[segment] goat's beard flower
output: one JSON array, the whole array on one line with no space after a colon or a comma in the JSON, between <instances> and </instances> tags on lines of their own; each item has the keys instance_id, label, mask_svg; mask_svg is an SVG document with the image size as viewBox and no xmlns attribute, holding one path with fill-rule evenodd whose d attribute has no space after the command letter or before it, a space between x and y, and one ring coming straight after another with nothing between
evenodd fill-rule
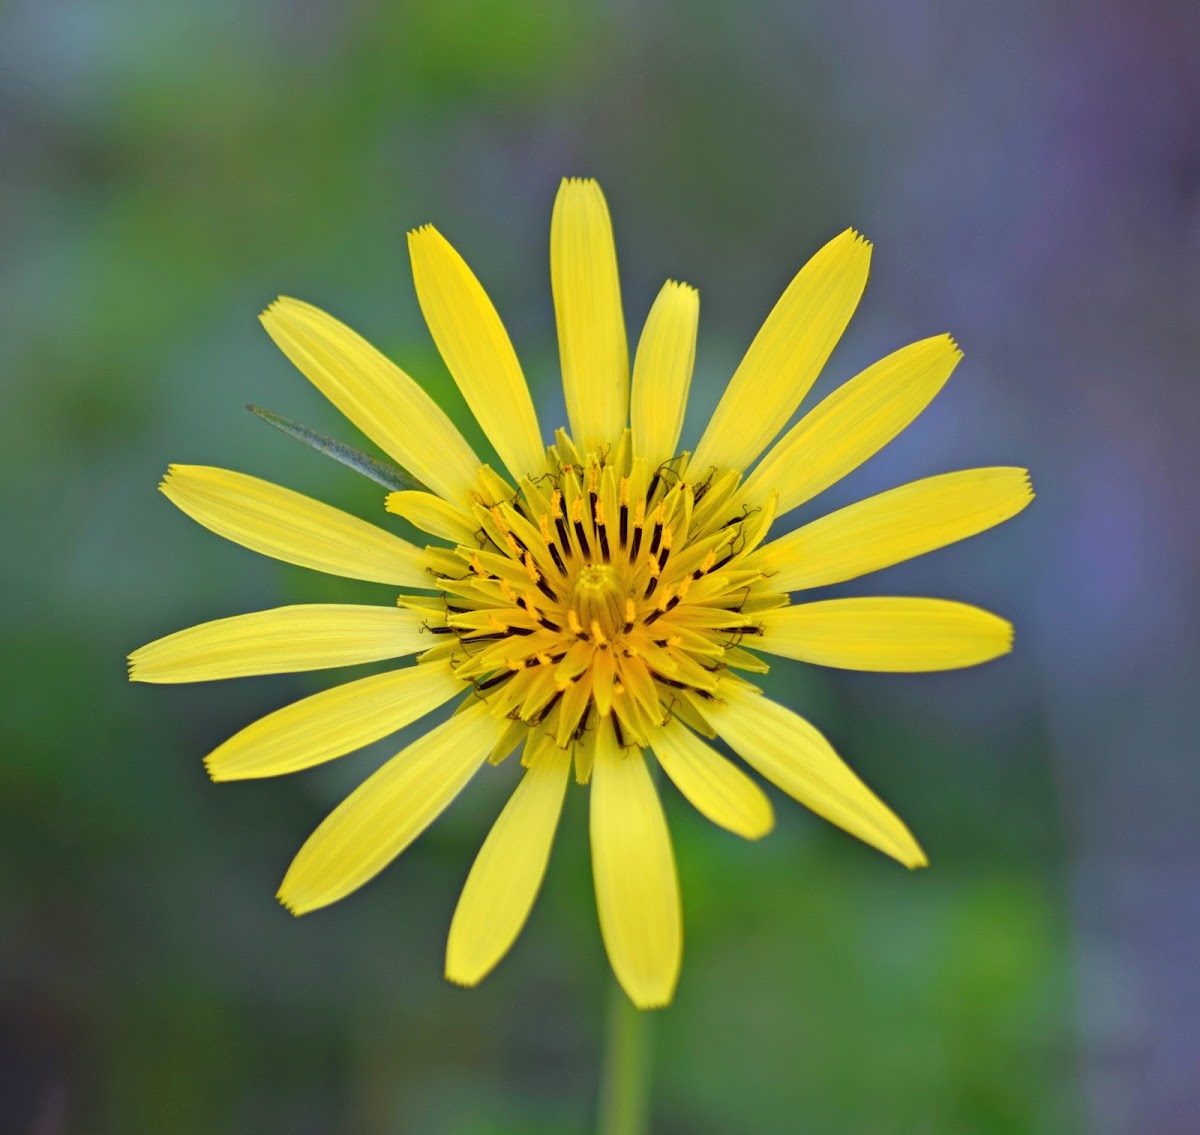
<instances>
[{"instance_id":1,"label":"goat's beard flower","mask_svg":"<svg viewBox=\"0 0 1200 1135\"><path fill-rule=\"evenodd\" d=\"M755 781L707 742L718 736L753 769L814 811L912 868L927 861L908 829L853 773L812 725L738 675L767 672L763 652L827 666L884 671L934 670L979 664L1011 649L1010 624L965 603L923 598L844 598L792 604L791 594L860 576L982 531L1020 511L1033 496L1023 469L975 469L928 478L856 503L766 543L771 523L851 471L907 426L945 383L961 354L947 335L912 343L870 367L816 406L770 448L813 383L852 315L866 283L871 245L850 230L831 240L795 277L756 336L693 452L678 450L695 349L699 297L692 287L668 281L650 309L631 374L608 208L594 181L566 180L555 203L551 235L552 281L569 426L547 449L521 368L497 313L460 255L429 225L409 235L417 295L437 348L508 473L484 465L443 412L411 378L333 317L290 298L273 303L261 320L288 357L352 421L427 489L392 492L385 506L443 542L423 549L350 515L254 477L209 467L171 466L162 490L199 523L258 552L321 571L405 587L396 606L304 604L217 620L170 635L133 652L130 676L148 682L180 682L313 669L418 655L418 662L309 696L246 727L206 758L214 780L268 776L314 766L383 738L456 697L457 712L381 766L318 827L287 870L278 898L297 915L337 901L369 880L415 839L489 759L498 764L521 745L524 773L472 866L450 928L445 974L471 986L497 965L523 926L541 884L570 774L590 788L590 834L600 927L616 977L638 1007L659 1007L672 999L682 955L681 909L671 844L646 750L701 814L751 840L773 827L772 805Z\"/></svg>"}]
</instances>

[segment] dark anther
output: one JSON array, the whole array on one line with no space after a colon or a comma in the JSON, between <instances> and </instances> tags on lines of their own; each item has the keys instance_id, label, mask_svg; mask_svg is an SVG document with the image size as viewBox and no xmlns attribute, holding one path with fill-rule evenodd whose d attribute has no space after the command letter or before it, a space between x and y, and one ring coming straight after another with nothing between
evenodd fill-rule
<instances>
[{"instance_id":1,"label":"dark anther","mask_svg":"<svg viewBox=\"0 0 1200 1135\"><path fill-rule=\"evenodd\" d=\"M574 521L574 529L584 556L589 557L591 554L589 545L583 528L582 521Z\"/></svg>"},{"instance_id":2,"label":"dark anther","mask_svg":"<svg viewBox=\"0 0 1200 1135\"><path fill-rule=\"evenodd\" d=\"M656 681L671 688L680 689L687 689L691 688L686 684L677 680L671 679L663 676L656 671L654 673Z\"/></svg>"},{"instance_id":3,"label":"dark anther","mask_svg":"<svg viewBox=\"0 0 1200 1135\"><path fill-rule=\"evenodd\" d=\"M543 577L539 575L537 583L539 590L554 602L558 602L558 598L552 588L548 585Z\"/></svg>"},{"instance_id":4,"label":"dark anther","mask_svg":"<svg viewBox=\"0 0 1200 1135\"><path fill-rule=\"evenodd\" d=\"M616 714L612 714L612 720L616 738L619 748L625 749L626 745L619 719Z\"/></svg>"},{"instance_id":5,"label":"dark anther","mask_svg":"<svg viewBox=\"0 0 1200 1135\"><path fill-rule=\"evenodd\" d=\"M550 699L546 706L535 715L531 722L533 724L540 724L551 712L563 695L564 690L558 690Z\"/></svg>"},{"instance_id":6,"label":"dark anther","mask_svg":"<svg viewBox=\"0 0 1200 1135\"><path fill-rule=\"evenodd\" d=\"M619 538L621 546L625 546L628 535L628 508L627 504L621 504L619 508Z\"/></svg>"},{"instance_id":7,"label":"dark anther","mask_svg":"<svg viewBox=\"0 0 1200 1135\"><path fill-rule=\"evenodd\" d=\"M555 519L555 523L559 538L559 541L564 549L570 546L569 536L564 517L561 516Z\"/></svg>"},{"instance_id":8,"label":"dark anther","mask_svg":"<svg viewBox=\"0 0 1200 1135\"><path fill-rule=\"evenodd\" d=\"M552 543L548 545L551 557L559 571L566 575L566 569L565 564L560 554L556 544Z\"/></svg>"},{"instance_id":9,"label":"dark anther","mask_svg":"<svg viewBox=\"0 0 1200 1135\"><path fill-rule=\"evenodd\" d=\"M473 683L474 687L477 692L482 692L492 688L513 677L513 673L501 673L481 682L477 681Z\"/></svg>"}]
</instances>

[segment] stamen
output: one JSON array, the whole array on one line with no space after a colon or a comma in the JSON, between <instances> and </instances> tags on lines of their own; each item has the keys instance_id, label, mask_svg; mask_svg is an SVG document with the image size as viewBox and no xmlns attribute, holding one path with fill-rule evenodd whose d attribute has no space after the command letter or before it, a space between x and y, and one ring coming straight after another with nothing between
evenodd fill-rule
<instances>
[{"instance_id":1,"label":"stamen","mask_svg":"<svg viewBox=\"0 0 1200 1135\"><path fill-rule=\"evenodd\" d=\"M590 628L592 635L598 646L606 646L608 641L603 632L598 619L591 619Z\"/></svg>"}]
</instances>

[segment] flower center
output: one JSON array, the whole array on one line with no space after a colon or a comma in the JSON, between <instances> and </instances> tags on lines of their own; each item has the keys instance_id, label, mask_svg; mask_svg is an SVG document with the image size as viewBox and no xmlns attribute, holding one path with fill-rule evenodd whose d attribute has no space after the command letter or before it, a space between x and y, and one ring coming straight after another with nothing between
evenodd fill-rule
<instances>
[{"instance_id":1,"label":"flower center","mask_svg":"<svg viewBox=\"0 0 1200 1135\"><path fill-rule=\"evenodd\" d=\"M571 596L571 603L581 626L587 630L598 644L611 642L617 638L626 621L626 602L630 599L628 587L618 570L610 564L596 564L588 563L581 568L576 576Z\"/></svg>"},{"instance_id":2,"label":"flower center","mask_svg":"<svg viewBox=\"0 0 1200 1135\"><path fill-rule=\"evenodd\" d=\"M444 609L428 611L432 631L453 637L429 653L448 658L456 676L472 683L494 712L530 729L530 740L566 747L589 738L602 718L610 715L619 743L644 745L673 714L705 731L702 709L726 667L763 671L767 667L737 645L745 635L762 633L752 613L788 602L748 560L773 520L773 501L755 508L739 497L740 474L706 471L692 480L682 457L653 469L632 455L629 432L609 452L581 454L561 430L544 474L513 489L488 469L481 470L475 546L427 550L444 596Z\"/></svg>"}]
</instances>

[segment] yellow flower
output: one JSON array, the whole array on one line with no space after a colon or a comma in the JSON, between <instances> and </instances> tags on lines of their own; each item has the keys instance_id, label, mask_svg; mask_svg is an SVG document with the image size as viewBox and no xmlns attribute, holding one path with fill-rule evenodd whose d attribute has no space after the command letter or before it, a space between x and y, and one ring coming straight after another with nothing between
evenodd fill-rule
<instances>
[{"instance_id":1,"label":"yellow flower","mask_svg":"<svg viewBox=\"0 0 1200 1135\"><path fill-rule=\"evenodd\" d=\"M293 299L279 299L261 317L273 340L336 407L429 490L392 492L385 505L443 543L422 549L359 519L263 480L218 468L172 465L161 487L170 500L208 529L261 553L324 572L403 587L397 606L303 604L221 619L172 634L133 652L133 680L179 682L323 668L417 655L418 663L323 691L264 717L219 746L205 762L214 780L271 776L310 767L379 740L456 697L456 713L380 767L319 826L292 862L278 896L297 915L336 901L368 881L423 832L488 760L498 764L522 744L524 774L473 863L449 930L446 977L473 986L497 964L522 929L542 881L570 774L590 788L590 835L599 923L615 974L635 1005L648 1009L671 1001L682 957L681 909L671 843L646 751L702 815L751 840L771 830L773 809L758 784L708 743L719 736L750 767L814 811L912 868L927 860L905 825L853 774L815 727L737 674L766 672L763 652L827 666L880 671L922 671L976 665L1011 649L1011 625L972 605L927 598L854 598L792 603L791 593L854 578L975 534L1019 512L1033 496L1024 469L983 467L929 478L868 498L765 543L771 524L861 464L909 424L943 386L961 355L948 335L905 346L851 379L776 440L816 378L858 304L867 279L871 245L851 230L833 239L798 272L758 332L692 453L678 449L697 339L698 293L686 284L666 282L647 316L631 372L608 207L595 181L563 181L551 224L551 275L569 427L547 448L518 359L495 308L457 251L430 225L408 235L417 295L437 348L507 472L484 466L445 414L413 379L330 315Z\"/></svg>"}]
</instances>

